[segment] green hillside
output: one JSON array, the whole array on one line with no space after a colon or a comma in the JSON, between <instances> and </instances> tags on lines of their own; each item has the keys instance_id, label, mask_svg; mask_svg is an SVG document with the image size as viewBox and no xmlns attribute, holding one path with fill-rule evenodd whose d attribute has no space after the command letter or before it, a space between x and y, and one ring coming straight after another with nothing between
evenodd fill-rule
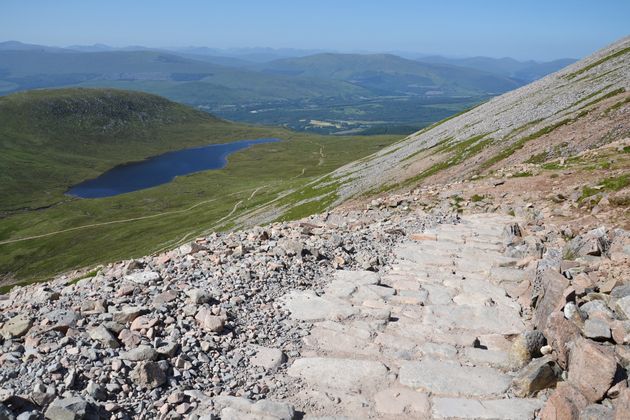
<instances>
[{"instance_id":1,"label":"green hillside","mask_svg":"<svg viewBox=\"0 0 630 420\"><path fill-rule=\"evenodd\" d=\"M232 134L235 127L210 115L153 95L112 90L67 89L51 91L33 91L0 97L0 166L4 169L0 174L0 211L49 205L60 197L69 185L95 175L121 162L139 160L151 155L188 146L223 141L225 132Z\"/></svg>"},{"instance_id":2,"label":"green hillside","mask_svg":"<svg viewBox=\"0 0 630 420\"><path fill-rule=\"evenodd\" d=\"M399 138L391 136L320 136L269 128L230 123L153 95L104 89L65 89L19 93L0 98L0 204L0 283L42 279L61 271L145 254L169 247L205 231L226 229L239 224L239 216L262 206L349 162L376 152ZM152 188L102 199L79 199L63 195L69 186L95 176L116 165L187 147L264 137L278 137L282 142L251 147L231 155L225 169L201 172L176 178L173 182Z\"/></svg>"}]
</instances>

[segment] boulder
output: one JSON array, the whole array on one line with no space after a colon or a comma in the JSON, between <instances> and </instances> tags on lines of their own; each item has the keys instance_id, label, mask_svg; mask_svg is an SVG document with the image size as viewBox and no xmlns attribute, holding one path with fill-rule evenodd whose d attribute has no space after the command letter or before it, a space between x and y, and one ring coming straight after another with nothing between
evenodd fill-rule
<instances>
[{"instance_id":1,"label":"boulder","mask_svg":"<svg viewBox=\"0 0 630 420\"><path fill-rule=\"evenodd\" d=\"M540 349L545 345L546 340L542 332L538 331L529 331L517 336L513 342L509 354L509 358L510 364L514 369L518 369L526 365L534 357L540 355Z\"/></svg>"},{"instance_id":2,"label":"boulder","mask_svg":"<svg viewBox=\"0 0 630 420\"><path fill-rule=\"evenodd\" d=\"M185 292L189 299L191 303L199 305L199 304L203 304L209 302L211 298L210 294L198 288L194 288L188 290Z\"/></svg>"},{"instance_id":3,"label":"boulder","mask_svg":"<svg viewBox=\"0 0 630 420\"><path fill-rule=\"evenodd\" d=\"M100 325L95 327L88 329L88 333L91 338L96 341L100 342L104 347L111 348L116 348L120 347L120 344L112 333L103 325Z\"/></svg>"},{"instance_id":4,"label":"boulder","mask_svg":"<svg viewBox=\"0 0 630 420\"><path fill-rule=\"evenodd\" d=\"M617 369L617 364L613 349L597 344L590 340L581 338L573 342L570 350L568 372L568 382L581 392L587 400L592 403L601 400L613 383Z\"/></svg>"},{"instance_id":5,"label":"boulder","mask_svg":"<svg viewBox=\"0 0 630 420\"><path fill-rule=\"evenodd\" d=\"M142 345L125 352L121 352L119 355L120 359L124 360L133 361L143 361L156 360L158 355L157 351L153 347L146 345Z\"/></svg>"},{"instance_id":6,"label":"boulder","mask_svg":"<svg viewBox=\"0 0 630 420\"><path fill-rule=\"evenodd\" d=\"M630 320L630 296L626 296L616 301L615 306L615 312L618 318L622 320Z\"/></svg>"},{"instance_id":7,"label":"boulder","mask_svg":"<svg viewBox=\"0 0 630 420\"><path fill-rule=\"evenodd\" d=\"M119 323L124 324L128 322L132 322L137 317L147 312L147 309L142 307L124 307L122 310L113 312L112 315L114 321Z\"/></svg>"},{"instance_id":8,"label":"boulder","mask_svg":"<svg viewBox=\"0 0 630 420\"><path fill-rule=\"evenodd\" d=\"M286 362L287 358L282 351L278 349L259 346L252 346L257 353L250 359L250 363L255 366L263 367L264 369L269 370L277 369L282 363Z\"/></svg>"},{"instance_id":9,"label":"boulder","mask_svg":"<svg viewBox=\"0 0 630 420\"><path fill-rule=\"evenodd\" d=\"M566 278L556 271L552 269L548 269L542 272L540 279L541 294L537 300L534 312L534 322L538 330L542 331L546 328L549 316L554 312L561 310L566 302L564 295L564 291L569 286L569 282Z\"/></svg>"},{"instance_id":10,"label":"boulder","mask_svg":"<svg viewBox=\"0 0 630 420\"><path fill-rule=\"evenodd\" d=\"M18 338L23 336L29 331L33 324L32 319L28 316L24 314L20 314L12 318L5 323L0 330L0 334L6 339L11 339Z\"/></svg>"},{"instance_id":11,"label":"boulder","mask_svg":"<svg viewBox=\"0 0 630 420\"><path fill-rule=\"evenodd\" d=\"M547 339L548 345L550 345L555 352L559 366L564 369L566 368L568 361L568 345L580 336L580 330L575 324L565 318L562 312L557 312L550 315L544 334Z\"/></svg>"},{"instance_id":12,"label":"boulder","mask_svg":"<svg viewBox=\"0 0 630 420\"><path fill-rule=\"evenodd\" d=\"M227 320L224 315L218 316L214 315L210 309L206 307L202 307L197 313L195 317L199 324L202 328L209 332L218 333L222 331L224 327Z\"/></svg>"},{"instance_id":13,"label":"boulder","mask_svg":"<svg viewBox=\"0 0 630 420\"><path fill-rule=\"evenodd\" d=\"M70 328L76 327L77 321L79 318L78 314L75 311L58 309L59 310L54 310L46 314L45 319L52 325L50 329L58 331L65 333Z\"/></svg>"},{"instance_id":14,"label":"boulder","mask_svg":"<svg viewBox=\"0 0 630 420\"><path fill-rule=\"evenodd\" d=\"M545 356L540 358L532 360L525 368L521 370L513 380L513 389L515 396L522 397L532 396L541 390L555 386L560 375L561 371L554 360L549 356Z\"/></svg>"},{"instance_id":15,"label":"boulder","mask_svg":"<svg viewBox=\"0 0 630 420\"><path fill-rule=\"evenodd\" d=\"M547 401L545 405L539 414L541 420L571 420L579 418L579 413L588 405L588 401L582 393L570 384L565 382L559 382L556 389Z\"/></svg>"},{"instance_id":16,"label":"boulder","mask_svg":"<svg viewBox=\"0 0 630 420\"><path fill-rule=\"evenodd\" d=\"M139 386L146 389L151 389L159 387L165 383L167 379L165 374L158 363L150 361L144 361L137 364L130 374L131 379Z\"/></svg>"},{"instance_id":17,"label":"boulder","mask_svg":"<svg viewBox=\"0 0 630 420\"><path fill-rule=\"evenodd\" d=\"M124 277L125 280L138 284L146 284L160 280L160 274L156 272L152 271L140 271L129 274Z\"/></svg>"},{"instance_id":18,"label":"boulder","mask_svg":"<svg viewBox=\"0 0 630 420\"><path fill-rule=\"evenodd\" d=\"M44 414L47 420L74 420L99 418L97 411L94 406L81 397L79 396L72 397L54 400L48 407Z\"/></svg>"},{"instance_id":19,"label":"boulder","mask_svg":"<svg viewBox=\"0 0 630 420\"><path fill-rule=\"evenodd\" d=\"M601 228L594 229L583 235L577 236L570 241L565 247L563 251L565 258L571 259L588 256L601 256L609 249L609 243L606 235L606 231L604 227L599 227Z\"/></svg>"},{"instance_id":20,"label":"boulder","mask_svg":"<svg viewBox=\"0 0 630 420\"><path fill-rule=\"evenodd\" d=\"M607 322L601 319L597 318L587 319L584 324L583 329L583 333L585 337L598 341L606 341L611 339L611 330Z\"/></svg>"}]
</instances>

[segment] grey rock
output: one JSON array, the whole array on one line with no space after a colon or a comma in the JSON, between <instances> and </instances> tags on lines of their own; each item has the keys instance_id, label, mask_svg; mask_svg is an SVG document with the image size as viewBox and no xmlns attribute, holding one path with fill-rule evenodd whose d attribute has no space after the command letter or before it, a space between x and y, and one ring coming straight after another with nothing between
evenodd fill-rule
<instances>
[{"instance_id":1,"label":"grey rock","mask_svg":"<svg viewBox=\"0 0 630 420\"><path fill-rule=\"evenodd\" d=\"M105 389L105 388L93 381L89 381L87 385L86 390L87 394L96 400L98 400L102 401L107 399L107 393Z\"/></svg>"},{"instance_id":2,"label":"grey rock","mask_svg":"<svg viewBox=\"0 0 630 420\"><path fill-rule=\"evenodd\" d=\"M125 352L121 352L119 355L120 359L124 360L133 361L143 361L156 360L158 355L157 351L153 347L146 345L142 345L135 348Z\"/></svg>"},{"instance_id":3,"label":"grey rock","mask_svg":"<svg viewBox=\"0 0 630 420\"><path fill-rule=\"evenodd\" d=\"M618 318L622 320L630 320L630 296L626 296L616 301L615 306L615 312Z\"/></svg>"},{"instance_id":4,"label":"grey rock","mask_svg":"<svg viewBox=\"0 0 630 420\"><path fill-rule=\"evenodd\" d=\"M501 394L507 390L511 382L511 377L494 368L464 366L454 361L442 361L425 359L418 362L404 362L401 366L399 374L399 380L401 384L414 388L419 388L439 396L457 396L461 395L474 396L487 396Z\"/></svg>"},{"instance_id":5,"label":"grey rock","mask_svg":"<svg viewBox=\"0 0 630 420\"><path fill-rule=\"evenodd\" d=\"M193 304L203 304L209 302L211 298L210 294L203 290L198 288L195 288L188 290L185 292L188 297Z\"/></svg>"},{"instance_id":6,"label":"grey rock","mask_svg":"<svg viewBox=\"0 0 630 420\"><path fill-rule=\"evenodd\" d=\"M28 315L22 314L14 317L9 320L4 324L0 330L0 334L6 339L10 339L22 337L29 331L33 324L32 319Z\"/></svg>"},{"instance_id":7,"label":"grey rock","mask_svg":"<svg viewBox=\"0 0 630 420\"><path fill-rule=\"evenodd\" d=\"M257 353L251 358L250 362L255 366L259 366L265 369L270 370L276 369L283 363L287 360L286 356L283 352L278 349L270 348L259 346L252 346Z\"/></svg>"},{"instance_id":8,"label":"grey rock","mask_svg":"<svg viewBox=\"0 0 630 420\"><path fill-rule=\"evenodd\" d=\"M585 337L598 341L605 341L611 339L611 331L609 326L607 322L601 319L597 318L590 318L585 321L583 329L583 333Z\"/></svg>"},{"instance_id":9,"label":"grey rock","mask_svg":"<svg viewBox=\"0 0 630 420\"><path fill-rule=\"evenodd\" d=\"M13 412L5 405L1 403L0 404L0 420L15 420L16 418Z\"/></svg>"},{"instance_id":10,"label":"grey rock","mask_svg":"<svg viewBox=\"0 0 630 420\"><path fill-rule=\"evenodd\" d=\"M130 377L136 384L142 388L149 389L153 389L161 386L166 383L166 375L158 363L149 361L147 361L138 363L131 373Z\"/></svg>"},{"instance_id":11,"label":"grey rock","mask_svg":"<svg viewBox=\"0 0 630 420\"><path fill-rule=\"evenodd\" d=\"M616 418L612 409L600 404L591 404L582 410L579 414L579 420L606 420Z\"/></svg>"},{"instance_id":12,"label":"grey rock","mask_svg":"<svg viewBox=\"0 0 630 420\"><path fill-rule=\"evenodd\" d=\"M80 396L68 397L70 398L56 399L50 404L45 412L45 417L50 420L70 420L91 419L98 418L97 413L94 407Z\"/></svg>"},{"instance_id":13,"label":"grey rock","mask_svg":"<svg viewBox=\"0 0 630 420\"><path fill-rule=\"evenodd\" d=\"M105 347L112 348L116 348L120 347L120 344L114 335L102 325L88 329L88 334L92 339L101 343Z\"/></svg>"},{"instance_id":14,"label":"grey rock","mask_svg":"<svg viewBox=\"0 0 630 420\"><path fill-rule=\"evenodd\" d=\"M561 371L553 359L549 356L545 356L537 359L532 360L525 368L521 370L513 380L513 385L514 394L518 397L526 397L535 395L539 391L555 386L559 378Z\"/></svg>"},{"instance_id":15,"label":"grey rock","mask_svg":"<svg viewBox=\"0 0 630 420\"><path fill-rule=\"evenodd\" d=\"M125 280L135 283L144 285L149 283L158 281L161 278L159 273L151 271L139 271L141 272L136 272L129 274L125 276Z\"/></svg>"}]
</instances>

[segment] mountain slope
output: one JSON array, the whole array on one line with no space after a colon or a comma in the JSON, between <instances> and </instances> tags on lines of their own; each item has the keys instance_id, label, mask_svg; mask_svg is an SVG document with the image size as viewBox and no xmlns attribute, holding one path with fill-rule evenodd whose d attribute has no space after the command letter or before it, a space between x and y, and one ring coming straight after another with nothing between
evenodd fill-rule
<instances>
[{"instance_id":1,"label":"mountain slope","mask_svg":"<svg viewBox=\"0 0 630 420\"><path fill-rule=\"evenodd\" d=\"M578 60L568 58L555 60L547 62L525 61L520 61L510 58L471 57L467 58L449 58L438 56L429 56L416 59L418 61L428 63L449 65L470 68L523 81L528 83L549 74L559 70L573 63Z\"/></svg>"},{"instance_id":2,"label":"mountain slope","mask_svg":"<svg viewBox=\"0 0 630 420\"><path fill-rule=\"evenodd\" d=\"M281 100L318 97L339 97L369 95L368 91L341 81L331 80L327 81L281 77L243 69L239 69L179 56L168 52L152 51L67 52L61 53L37 50L8 50L0 52L0 92L7 92L38 88L77 85L96 87L115 87L146 91L191 104L225 103L231 100Z\"/></svg>"},{"instance_id":3,"label":"mountain slope","mask_svg":"<svg viewBox=\"0 0 630 420\"><path fill-rule=\"evenodd\" d=\"M339 170L335 175L346 181L354 179L340 189L342 197L407 182L419 181L434 176L453 177L460 179L476 174L485 174L506 159L524 162L545 151L544 159L560 156L565 148L577 152L592 145L598 145L627 136L630 130L629 120L622 113L627 108L630 85L630 38L625 38L591 56L541 80L496 98L458 117L439 123L432 127L414 134L363 162L357 162ZM561 142L545 143L546 135L555 130L563 130L568 144L562 147ZM612 121L606 130L595 132L586 129L589 123L595 123L603 118Z\"/></svg>"},{"instance_id":4,"label":"mountain slope","mask_svg":"<svg viewBox=\"0 0 630 420\"><path fill-rule=\"evenodd\" d=\"M503 166L527 162L543 163L556 158L572 156L586 149L599 146L630 136L630 92L630 36L560 71L531 84L493 99L463 114L444 120L418 132L364 159L347 165L308 186L308 194L298 192L292 197L275 205L277 209L294 208L291 204L292 198L305 197L299 206L305 211L314 207L323 210L331 204L368 194L435 181L449 181L462 180L475 176L486 176Z\"/></svg>"},{"instance_id":5,"label":"mountain slope","mask_svg":"<svg viewBox=\"0 0 630 420\"><path fill-rule=\"evenodd\" d=\"M423 94L438 90L445 94L465 94L498 93L519 87L519 83L506 77L494 75L486 72L454 66L422 63L388 54L336 54L326 53L303 57L277 60L260 66L263 71L279 74L341 80L345 80L366 88L390 92Z\"/></svg>"}]
</instances>

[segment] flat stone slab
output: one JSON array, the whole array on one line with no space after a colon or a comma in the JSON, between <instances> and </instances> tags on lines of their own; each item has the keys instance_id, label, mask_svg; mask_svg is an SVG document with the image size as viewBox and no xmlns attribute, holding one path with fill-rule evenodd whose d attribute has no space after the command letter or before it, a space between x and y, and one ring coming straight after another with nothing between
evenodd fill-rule
<instances>
[{"instance_id":1,"label":"flat stone slab","mask_svg":"<svg viewBox=\"0 0 630 420\"><path fill-rule=\"evenodd\" d=\"M406 388L388 388L377 393L374 397L376 411L382 414L391 415L396 415L401 416L405 414L417 417L427 418L429 413L430 404L427 394L419 392Z\"/></svg>"},{"instance_id":2,"label":"flat stone slab","mask_svg":"<svg viewBox=\"0 0 630 420\"><path fill-rule=\"evenodd\" d=\"M413 388L420 388L437 395L448 396L490 396L504 393L509 387L511 383L511 377L495 369L487 367L477 367L463 366L454 361L444 361L428 359L417 362L406 362L401 365L399 376L400 383Z\"/></svg>"},{"instance_id":3,"label":"flat stone slab","mask_svg":"<svg viewBox=\"0 0 630 420\"><path fill-rule=\"evenodd\" d=\"M315 358L304 358L296 360L288 370L288 375L294 377L300 378L310 385L313 386L352 392L358 392L361 390L374 387L387 380L388 370L386 366L380 362L364 360L325 358L313 357Z\"/></svg>"},{"instance_id":4,"label":"flat stone slab","mask_svg":"<svg viewBox=\"0 0 630 420\"><path fill-rule=\"evenodd\" d=\"M374 272L370 271L352 271L340 270L335 272L335 279L343 281L352 283L356 285L376 285L380 284L380 278L378 274Z\"/></svg>"},{"instance_id":5,"label":"flat stone slab","mask_svg":"<svg viewBox=\"0 0 630 420\"><path fill-rule=\"evenodd\" d=\"M353 315L357 314L359 310L344 302L337 302L317 296L315 293L304 291L292 291L283 298L285 308L289 310L292 318L304 321L333 320L341 320L346 319Z\"/></svg>"},{"instance_id":6,"label":"flat stone slab","mask_svg":"<svg viewBox=\"0 0 630 420\"><path fill-rule=\"evenodd\" d=\"M432 412L433 418L484 419L511 419L518 420L534 418L534 412L542 407L543 401L535 399L517 399L483 400L456 398L441 398L437 397L433 399Z\"/></svg>"},{"instance_id":7,"label":"flat stone slab","mask_svg":"<svg viewBox=\"0 0 630 420\"><path fill-rule=\"evenodd\" d=\"M423 323L438 328L452 329L456 328L487 333L496 333L505 335L512 334L517 334L525 330L525 326L517 311L511 308L500 305L495 306L441 305L427 306L424 316Z\"/></svg>"},{"instance_id":8,"label":"flat stone slab","mask_svg":"<svg viewBox=\"0 0 630 420\"><path fill-rule=\"evenodd\" d=\"M363 334L359 330L341 325L337 326L328 324L324 326L316 326L311 330L311 334L303 339L308 346L327 352L339 353L352 356L359 355L366 355L379 356L379 347L371 342L369 333Z\"/></svg>"}]
</instances>

